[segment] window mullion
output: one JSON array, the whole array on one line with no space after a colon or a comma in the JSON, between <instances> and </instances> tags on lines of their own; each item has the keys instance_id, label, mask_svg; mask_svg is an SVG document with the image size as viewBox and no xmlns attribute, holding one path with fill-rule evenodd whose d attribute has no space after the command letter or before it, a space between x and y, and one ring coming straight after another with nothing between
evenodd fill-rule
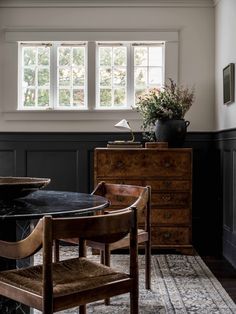
<instances>
[{"instance_id":1,"label":"window mullion","mask_svg":"<svg viewBox=\"0 0 236 314\"><path fill-rule=\"evenodd\" d=\"M18 58L18 64L20 64L20 66L18 66L18 82L20 82L18 90L18 99L19 109L21 109L22 110L24 106L23 105L23 85L24 79L23 75L24 71L24 66L22 48L21 44L18 44L18 49L19 53Z\"/></svg>"},{"instance_id":2,"label":"window mullion","mask_svg":"<svg viewBox=\"0 0 236 314\"><path fill-rule=\"evenodd\" d=\"M129 44L127 48L127 107L131 107L134 103L134 48Z\"/></svg>"},{"instance_id":3,"label":"window mullion","mask_svg":"<svg viewBox=\"0 0 236 314\"><path fill-rule=\"evenodd\" d=\"M87 64L87 69L86 78L87 84L85 84L85 86L87 85L87 88L85 88L85 96L87 92L87 106L89 110L91 110L95 109L97 102L97 98L96 98L98 87L97 88L98 80L98 70L96 66L96 65L98 58L97 53L98 55L98 49L96 49L96 43L94 42L88 42L87 51L87 56L86 60Z\"/></svg>"},{"instance_id":4,"label":"window mullion","mask_svg":"<svg viewBox=\"0 0 236 314\"><path fill-rule=\"evenodd\" d=\"M39 69L38 54L39 52L37 47L36 52L36 57L35 72L35 107L38 108L38 90L39 86L38 85L38 75Z\"/></svg>"},{"instance_id":5,"label":"window mullion","mask_svg":"<svg viewBox=\"0 0 236 314\"><path fill-rule=\"evenodd\" d=\"M57 49L58 45L55 43L54 43L50 52L50 72L51 76L50 89L50 108L57 109L58 105L58 96L59 82L57 66Z\"/></svg>"}]
</instances>

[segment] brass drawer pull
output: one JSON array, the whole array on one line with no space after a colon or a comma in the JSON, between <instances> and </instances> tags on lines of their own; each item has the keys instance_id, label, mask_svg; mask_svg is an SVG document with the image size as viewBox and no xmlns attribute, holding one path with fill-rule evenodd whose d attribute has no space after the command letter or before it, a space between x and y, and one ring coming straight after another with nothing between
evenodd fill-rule
<instances>
[{"instance_id":1,"label":"brass drawer pull","mask_svg":"<svg viewBox=\"0 0 236 314\"><path fill-rule=\"evenodd\" d=\"M124 163L122 161L118 161L116 164L116 167L119 168L123 168L124 167Z\"/></svg>"},{"instance_id":2,"label":"brass drawer pull","mask_svg":"<svg viewBox=\"0 0 236 314\"><path fill-rule=\"evenodd\" d=\"M163 195L162 198L163 201L170 201L171 199L171 195Z\"/></svg>"},{"instance_id":3,"label":"brass drawer pull","mask_svg":"<svg viewBox=\"0 0 236 314\"><path fill-rule=\"evenodd\" d=\"M170 212L166 212L168 213L165 213L164 218L169 219L173 216L172 215Z\"/></svg>"},{"instance_id":4,"label":"brass drawer pull","mask_svg":"<svg viewBox=\"0 0 236 314\"><path fill-rule=\"evenodd\" d=\"M164 184L165 187L168 188L173 184L169 181L165 181Z\"/></svg>"},{"instance_id":5,"label":"brass drawer pull","mask_svg":"<svg viewBox=\"0 0 236 314\"><path fill-rule=\"evenodd\" d=\"M165 239L169 239L171 237L171 233L167 232L163 234L163 235Z\"/></svg>"}]
</instances>

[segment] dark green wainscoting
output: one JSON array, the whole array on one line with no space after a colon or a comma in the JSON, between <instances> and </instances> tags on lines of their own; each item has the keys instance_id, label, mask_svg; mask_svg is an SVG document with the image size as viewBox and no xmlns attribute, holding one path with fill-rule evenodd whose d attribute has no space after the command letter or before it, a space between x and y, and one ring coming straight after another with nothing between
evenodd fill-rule
<instances>
[{"instance_id":1,"label":"dark green wainscoting","mask_svg":"<svg viewBox=\"0 0 236 314\"><path fill-rule=\"evenodd\" d=\"M236 200L234 194L236 190L236 169L234 165L236 145L236 129L235 131L215 133L209 132L188 132L184 146L193 148L193 242L196 249L200 254L209 255L217 255L223 252L230 261L235 258L236 246L235 236L236 221L235 204ZM107 141L127 139L131 136L127 133L0 133L0 176L9 176L51 177L51 182L48 189L88 192L93 190L93 153L95 147L106 147ZM135 133L136 140L142 140L142 133Z\"/></svg>"}]
</instances>

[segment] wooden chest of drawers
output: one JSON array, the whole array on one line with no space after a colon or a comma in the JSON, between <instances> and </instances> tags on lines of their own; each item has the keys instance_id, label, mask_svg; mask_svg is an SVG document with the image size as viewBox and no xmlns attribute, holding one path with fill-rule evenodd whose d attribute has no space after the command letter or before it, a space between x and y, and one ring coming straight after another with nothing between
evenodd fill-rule
<instances>
[{"instance_id":1,"label":"wooden chest of drawers","mask_svg":"<svg viewBox=\"0 0 236 314\"><path fill-rule=\"evenodd\" d=\"M150 185L152 189L152 206L151 213L152 247L160 249L175 249L187 254L193 252L192 241L192 218L191 214L192 200L192 150L187 148L178 149L174 148L166 149L157 149L139 148L135 149L95 148L94 171L94 184L103 181L114 183L141 185ZM138 223L142 226L143 220L141 215ZM124 201L120 199L120 204Z\"/></svg>"}]
</instances>

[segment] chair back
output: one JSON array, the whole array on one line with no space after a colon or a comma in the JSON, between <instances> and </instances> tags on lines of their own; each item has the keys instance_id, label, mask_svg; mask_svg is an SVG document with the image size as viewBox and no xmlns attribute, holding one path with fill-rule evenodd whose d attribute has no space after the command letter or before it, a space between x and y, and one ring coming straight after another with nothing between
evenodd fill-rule
<instances>
[{"instance_id":1,"label":"chair back","mask_svg":"<svg viewBox=\"0 0 236 314\"><path fill-rule=\"evenodd\" d=\"M15 292L9 292L12 298L16 297L16 300L22 300L23 303L31 305L36 308L43 309L43 313L51 313L55 310L60 309L67 308L71 305L82 304L83 307L89 300L93 301L99 299L96 289L96 297L84 296L83 291L81 293L83 299L79 301L74 299L74 290L69 297L69 292L65 295L54 297L53 277L55 278L59 263L53 264L53 244L57 239L79 238L79 245L84 248L86 240L99 241L103 243L110 243L118 241L130 233L130 263L129 274L125 275L130 286L125 285L124 293L133 289L131 285L137 289L138 277L137 242L137 213L136 208L127 208L122 211L108 215L85 216L83 217L53 218L50 216L46 216L40 219L38 223L30 235L23 240L16 242L12 242L0 241L0 255L7 258L18 259L33 255L38 250L42 247L43 262L42 265L42 285L41 289L42 297L35 295L28 291L23 291L22 282L20 291L15 297ZM68 277L63 273L72 269L65 267L60 275L60 285L67 284ZM105 290L101 286L101 292L100 299L104 298L106 294ZM31 271L34 276L38 275L38 269L36 265L36 269ZM81 267L75 271L81 273L83 267ZM67 256L68 262L72 262L70 256ZM67 286L70 290L74 287ZM64 259L61 263L65 263ZM34 279L32 283L34 286ZM117 294L121 293L119 290ZM77 260L81 260L78 258L73 263ZM66 283L64 282L65 277ZM3 295L8 296L8 294Z\"/></svg>"},{"instance_id":2,"label":"chair back","mask_svg":"<svg viewBox=\"0 0 236 314\"><path fill-rule=\"evenodd\" d=\"M151 217L151 186L139 186L123 184L107 183L105 181L101 181L97 186L92 193L98 195L105 197L108 199L113 210L119 209L125 206L132 206L137 208L138 214L138 222L145 224L145 229L148 230L150 229Z\"/></svg>"}]
</instances>

